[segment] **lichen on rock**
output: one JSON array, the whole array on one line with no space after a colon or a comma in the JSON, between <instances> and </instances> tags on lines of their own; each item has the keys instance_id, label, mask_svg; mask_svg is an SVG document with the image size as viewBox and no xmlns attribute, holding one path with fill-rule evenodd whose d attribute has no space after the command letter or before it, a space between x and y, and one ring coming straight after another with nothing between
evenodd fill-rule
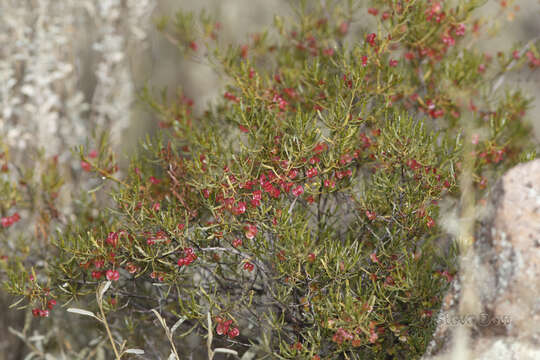
<instances>
[{"instance_id":1,"label":"lichen on rock","mask_svg":"<svg viewBox=\"0 0 540 360\"><path fill-rule=\"evenodd\" d=\"M492 189L489 206L492 210L479 223L476 230L474 246L462 258L460 276L456 277L443 302L433 339L423 359L449 359L458 356L473 359L540 359L540 353L540 253L540 160L535 160L515 167L506 173ZM456 335L465 329L468 334L467 350L457 349ZM464 273L471 277L469 284L474 294L466 294L462 285ZM461 306L472 298L476 302L475 306Z\"/></svg>"}]
</instances>

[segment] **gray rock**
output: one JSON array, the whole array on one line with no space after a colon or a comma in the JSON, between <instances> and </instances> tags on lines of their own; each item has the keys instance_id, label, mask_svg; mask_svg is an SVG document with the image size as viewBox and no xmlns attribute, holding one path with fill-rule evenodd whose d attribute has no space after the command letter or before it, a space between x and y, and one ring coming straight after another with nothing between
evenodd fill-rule
<instances>
[{"instance_id":1,"label":"gray rock","mask_svg":"<svg viewBox=\"0 0 540 360\"><path fill-rule=\"evenodd\" d=\"M487 214L477 227L474 245L461 260L461 271L444 298L433 340L429 345L424 359L540 359L540 159L517 166L508 171L492 190Z\"/></svg>"}]
</instances>

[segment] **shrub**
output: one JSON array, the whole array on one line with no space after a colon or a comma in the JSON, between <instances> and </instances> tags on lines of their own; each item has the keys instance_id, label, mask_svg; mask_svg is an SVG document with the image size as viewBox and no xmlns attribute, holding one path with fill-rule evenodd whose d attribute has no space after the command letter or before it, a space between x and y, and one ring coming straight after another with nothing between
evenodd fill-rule
<instances>
[{"instance_id":1,"label":"shrub","mask_svg":"<svg viewBox=\"0 0 540 360\"><path fill-rule=\"evenodd\" d=\"M191 112L193 101L180 92L175 99L155 99L148 88L140 95L157 116L163 133L142 143L124 178L117 177L114 156L103 141L97 152L79 151L82 169L110 181L113 186L100 190L114 205L95 214L82 202L76 219L55 233L45 252L6 259L9 292L26 297L35 317L54 316L54 304L71 302L96 293L98 313L73 308L69 311L98 318L104 326L117 359L125 353L125 342L141 348L146 340L133 331L157 317L165 328L173 356L184 355L174 340L188 335L207 336L209 353L218 344L221 352L254 353L258 358L313 359L419 358L429 342L443 291L455 272L455 246L445 246L441 207L444 202L459 210L460 182L465 157L472 160L474 186L483 195L489 183L508 167L536 156L527 138L530 128L523 120L528 102L519 90L501 87L505 74L526 66L538 67L540 60L533 43L509 49L493 58L473 48L484 28L471 14L481 3L474 1L410 1L375 1L368 10L353 2L330 8L299 3L295 20L287 24L277 17L274 32L253 35L245 44L225 46L219 42L219 29L211 17L179 13L171 23L164 18L157 26L184 51L206 58L230 80L222 100L199 116ZM375 17L376 26L356 27L353 20L364 11ZM16 221L11 210L1 221L6 228ZM38 261L45 261L38 274L33 268Z\"/></svg>"}]
</instances>

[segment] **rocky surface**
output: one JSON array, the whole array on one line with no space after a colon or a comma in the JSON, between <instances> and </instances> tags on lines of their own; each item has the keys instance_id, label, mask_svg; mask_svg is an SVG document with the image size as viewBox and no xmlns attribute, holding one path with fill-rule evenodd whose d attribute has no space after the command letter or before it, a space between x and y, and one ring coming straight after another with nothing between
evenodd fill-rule
<instances>
[{"instance_id":1,"label":"rocky surface","mask_svg":"<svg viewBox=\"0 0 540 360\"><path fill-rule=\"evenodd\" d=\"M443 302L443 307L438 317L438 326L424 359L428 360L443 359L540 359L540 159L518 166L508 171L492 190L487 214L477 227L474 245L461 262L460 276L455 279Z\"/></svg>"}]
</instances>

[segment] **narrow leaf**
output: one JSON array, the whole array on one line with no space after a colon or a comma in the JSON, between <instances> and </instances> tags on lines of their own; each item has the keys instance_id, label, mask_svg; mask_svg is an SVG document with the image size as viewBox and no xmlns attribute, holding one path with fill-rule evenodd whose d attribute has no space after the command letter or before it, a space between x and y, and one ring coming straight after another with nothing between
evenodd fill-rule
<instances>
[{"instance_id":1,"label":"narrow leaf","mask_svg":"<svg viewBox=\"0 0 540 360\"><path fill-rule=\"evenodd\" d=\"M182 316L171 328L171 334L175 334L174 333L177 329L187 318L187 317Z\"/></svg>"},{"instance_id":2,"label":"narrow leaf","mask_svg":"<svg viewBox=\"0 0 540 360\"><path fill-rule=\"evenodd\" d=\"M123 353L130 354L135 354L140 355L144 354L144 350L140 349L128 349Z\"/></svg>"},{"instance_id":3,"label":"narrow leaf","mask_svg":"<svg viewBox=\"0 0 540 360\"><path fill-rule=\"evenodd\" d=\"M170 333L170 331L168 327L167 326L166 322L162 317L155 309L151 309L151 310L156 316L160 322L162 326L165 330L168 336Z\"/></svg>"},{"instance_id":4,"label":"narrow leaf","mask_svg":"<svg viewBox=\"0 0 540 360\"><path fill-rule=\"evenodd\" d=\"M236 356L238 356L238 355L237 351L231 349L223 348L217 348L213 350L215 354L216 353L224 353Z\"/></svg>"},{"instance_id":5,"label":"narrow leaf","mask_svg":"<svg viewBox=\"0 0 540 360\"><path fill-rule=\"evenodd\" d=\"M111 285L111 281L107 281L103 286L100 292L100 298L103 298L103 296L107 290L108 290Z\"/></svg>"},{"instance_id":6,"label":"narrow leaf","mask_svg":"<svg viewBox=\"0 0 540 360\"><path fill-rule=\"evenodd\" d=\"M82 309L76 308L68 308L67 311L71 313L74 313L86 316L89 316L97 319L100 320L93 312Z\"/></svg>"}]
</instances>

